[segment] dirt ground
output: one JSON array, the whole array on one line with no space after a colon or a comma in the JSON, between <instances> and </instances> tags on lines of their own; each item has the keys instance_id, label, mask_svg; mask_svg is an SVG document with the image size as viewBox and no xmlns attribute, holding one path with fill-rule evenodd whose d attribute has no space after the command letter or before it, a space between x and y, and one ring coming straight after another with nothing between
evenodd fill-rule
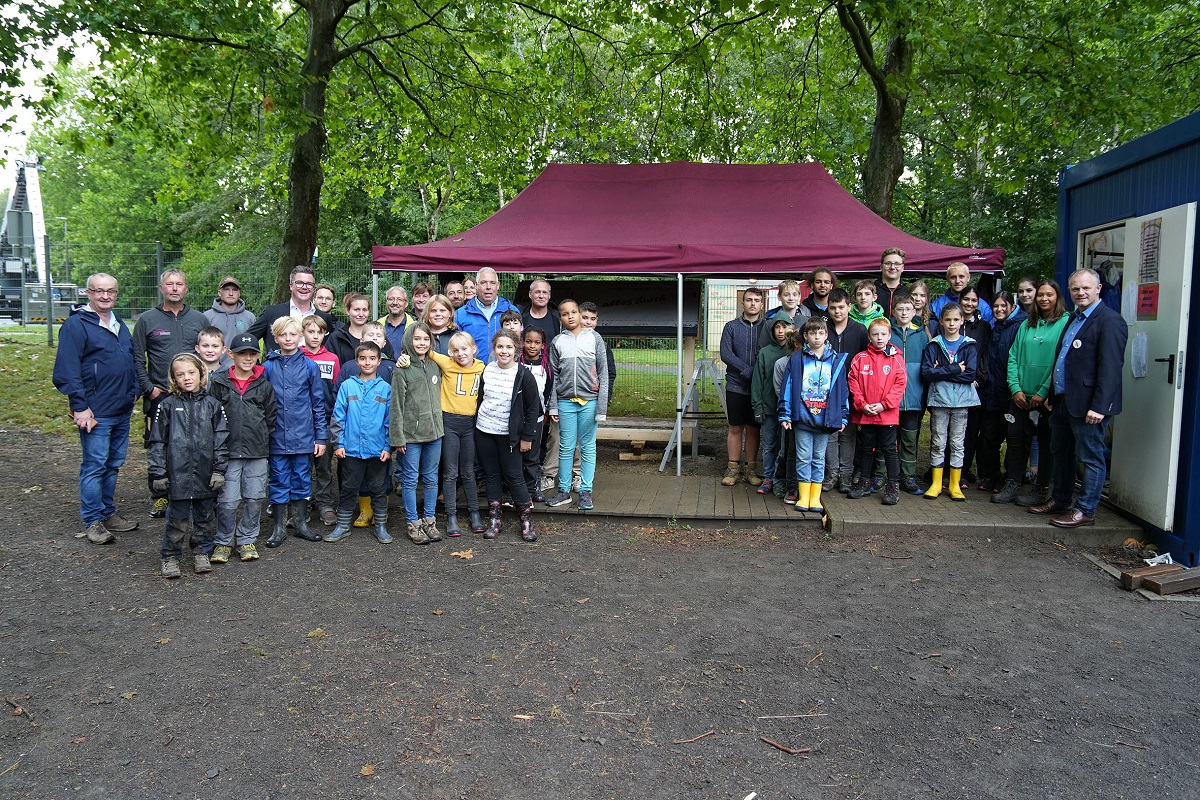
<instances>
[{"instance_id":1,"label":"dirt ground","mask_svg":"<svg viewBox=\"0 0 1200 800\"><path fill-rule=\"evenodd\" d=\"M75 539L77 446L73 440L8 431L0 472L0 590L5 608L0 625L0 796L7 798L747 798L1195 798L1200 604L1151 602L1125 592L1081 554L1043 545L923 538L900 529L888 537L829 540L816 531L659 529L572 521L547 528L536 545L520 543L511 524L494 543L471 537L427 547L377 544L361 531L336 546L293 539L255 563L219 566L213 574L166 582L157 576L160 523L145 519L144 460L137 446L122 474L118 498L143 527L105 548Z\"/></svg>"}]
</instances>

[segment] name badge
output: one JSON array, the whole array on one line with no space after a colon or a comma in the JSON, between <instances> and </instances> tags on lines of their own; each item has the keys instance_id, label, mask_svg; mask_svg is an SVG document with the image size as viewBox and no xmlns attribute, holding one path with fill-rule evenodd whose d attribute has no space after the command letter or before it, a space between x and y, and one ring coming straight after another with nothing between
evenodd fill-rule
<instances>
[{"instance_id":1,"label":"name badge","mask_svg":"<svg viewBox=\"0 0 1200 800\"><path fill-rule=\"evenodd\" d=\"M1077 339L1073 341L1072 346L1075 350L1081 348L1082 344L1080 340Z\"/></svg>"}]
</instances>

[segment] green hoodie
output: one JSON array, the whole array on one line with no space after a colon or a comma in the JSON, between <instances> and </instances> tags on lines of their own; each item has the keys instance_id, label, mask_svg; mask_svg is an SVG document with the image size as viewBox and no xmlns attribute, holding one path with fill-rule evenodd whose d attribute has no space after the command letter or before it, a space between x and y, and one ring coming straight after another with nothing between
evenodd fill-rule
<instances>
[{"instance_id":1,"label":"green hoodie","mask_svg":"<svg viewBox=\"0 0 1200 800\"><path fill-rule=\"evenodd\" d=\"M397 366L393 372L389 425L391 448L406 447L409 442L421 444L432 442L442 438L444 430L440 395L442 375L439 365L427 356L423 359L418 358L412 348L413 333L417 325L406 326L403 341L403 352L409 356L411 363L406 367Z\"/></svg>"},{"instance_id":2,"label":"green hoodie","mask_svg":"<svg viewBox=\"0 0 1200 800\"><path fill-rule=\"evenodd\" d=\"M751 389L752 410L757 419L778 415L778 398L774 384L774 365L781 358L787 358L790 354L786 348L778 344L774 336L776 326L782 324L792 326L792 320L785 312L780 311L769 322L770 341L760 349L752 372Z\"/></svg>"},{"instance_id":3,"label":"green hoodie","mask_svg":"<svg viewBox=\"0 0 1200 800\"><path fill-rule=\"evenodd\" d=\"M1035 327L1030 328L1027 321L1021 323L1010 351L1007 373L1007 377L1010 393L1023 392L1028 398L1036 395L1044 399L1049 397L1057 345L1070 319L1070 314L1063 314L1057 321L1050 323L1039 319Z\"/></svg>"}]
</instances>

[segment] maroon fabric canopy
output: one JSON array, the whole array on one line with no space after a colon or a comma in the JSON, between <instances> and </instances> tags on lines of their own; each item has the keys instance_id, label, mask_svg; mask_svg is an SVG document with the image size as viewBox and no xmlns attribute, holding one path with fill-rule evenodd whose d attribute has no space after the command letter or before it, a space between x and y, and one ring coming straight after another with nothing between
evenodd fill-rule
<instances>
[{"instance_id":1,"label":"maroon fabric canopy","mask_svg":"<svg viewBox=\"0 0 1200 800\"><path fill-rule=\"evenodd\" d=\"M882 250L893 245L906 251L906 270L942 272L952 261L964 261L972 270L995 271L1003 269L1004 249L968 249L927 242L899 230L875 214L839 185L819 163L772 165L734 165L677 162L654 164L551 164L513 200L483 222L458 235L423 245L373 247L373 270L472 272L486 266L501 272L557 273L742 275L768 273L796 274L824 264L837 272L878 272Z\"/></svg>"}]
</instances>

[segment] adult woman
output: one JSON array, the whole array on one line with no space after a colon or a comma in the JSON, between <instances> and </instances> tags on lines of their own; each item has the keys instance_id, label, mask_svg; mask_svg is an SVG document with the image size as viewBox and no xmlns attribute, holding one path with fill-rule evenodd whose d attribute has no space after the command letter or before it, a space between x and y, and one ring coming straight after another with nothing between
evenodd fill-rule
<instances>
[{"instance_id":1,"label":"adult woman","mask_svg":"<svg viewBox=\"0 0 1200 800\"><path fill-rule=\"evenodd\" d=\"M968 285L960 295L959 301L964 317L963 333L976 341L978 358L976 373L975 387L981 398L986 390L986 384L988 371L987 356L992 334L991 324L979 313L979 296L976 288ZM963 479L965 484L975 481L976 476L972 469L972 464L975 457L983 410L982 405L969 408L964 445Z\"/></svg>"},{"instance_id":2,"label":"adult woman","mask_svg":"<svg viewBox=\"0 0 1200 800\"><path fill-rule=\"evenodd\" d=\"M347 321L337 326L326 342L326 347L335 354L343 365L355 359L355 351L362 338L363 328L370 320L370 303L364 295L351 291L343 297L343 307L347 316ZM390 347L386 343L382 350L389 358L393 357Z\"/></svg>"},{"instance_id":3,"label":"adult woman","mask_svg":"<svg viewBox=\"0 0 1200 800\"><path fill-rule=\"evenodd\" d=\"M321 284L316 287L313 298L313 304L321 311L332 314L332 310L336 303L336 295L333 287L327 284Z\"/></svg>"},{"instance_id":4,"label":"adult woman","mask_svg":"<svg viewBox=\"0 0 1200 800\"><path fill-rule=\"evenodd\" d=\"M437 294L430 298L426 305L425 311L421 319L431 330L433 351L443 355L449 356L449 339L458 330L454 322L454 311L452 302L445 294Z\"/></svg>"},{"instance_id":5,"label":"adult woman","mask_svg":"<svg viewBox=\"0 0 1200 800\"><path fill-rule=\"evenodd\" d=\"M476 296L476 282L474 277L468 276L462 280L466 300L470 300Z\"/></svg>"},{"instance_id":6,"label":"adult woman","mask_svg":"<svg viewBox=\"0 0 1200 800\"><path fill-rule=\"evenodd\" d=\"M1056 281L1047 279L1037 284L1035 296L1036 316L1031 315L1025 324L1019 326L1009 357L1007 380L1012 399L1010 413L1013 419L1008 429L1006 465L1008 480L1003 490L992 498L995 503L1015 502L1024 507L1045 502L1050 498L1049 478L1052 474L1052 459L1050 445L1049 414L1044 402L1050 394L1056 347L1069 319L1065 311L1061 290ZM1026 442L1030 429L1037 436L1040 456L1039 471L1030 493L1018 495L1028 453Z\"/></svg>"},{"instance_id":7,"label":"adult woman","mask_svg":"<svg viewBox=\"0 0 1200 800\"><path fill-rule=\"evenodd\" d=\"M1016 301L1019 307L1026 312L1027 317L1036 316L1035 305L1034 307L1037 282L1033 277L1026 276L1018 279L1016 294Z\"/></svg>"},{"instance_id":8,"label":"adult woman","mask_svg":"<svg viewBox=\"0 0 1200 800\"><path fill-rule=\"evenodd\" d=\"M982 406L976 452L981 490L998 493L1001 487L1002 471L1000 447L1004 440L1008 424L1005 418L1011 404L1011 394L1008 386L1007 373L1010 351L1021 323L1029 318L1024 310L1017 306L1015 298L1006 290L1001 290L993 297L992 306L995 320L987 353L987 376L982 394Z\"/></svg>"}]
</instances>

